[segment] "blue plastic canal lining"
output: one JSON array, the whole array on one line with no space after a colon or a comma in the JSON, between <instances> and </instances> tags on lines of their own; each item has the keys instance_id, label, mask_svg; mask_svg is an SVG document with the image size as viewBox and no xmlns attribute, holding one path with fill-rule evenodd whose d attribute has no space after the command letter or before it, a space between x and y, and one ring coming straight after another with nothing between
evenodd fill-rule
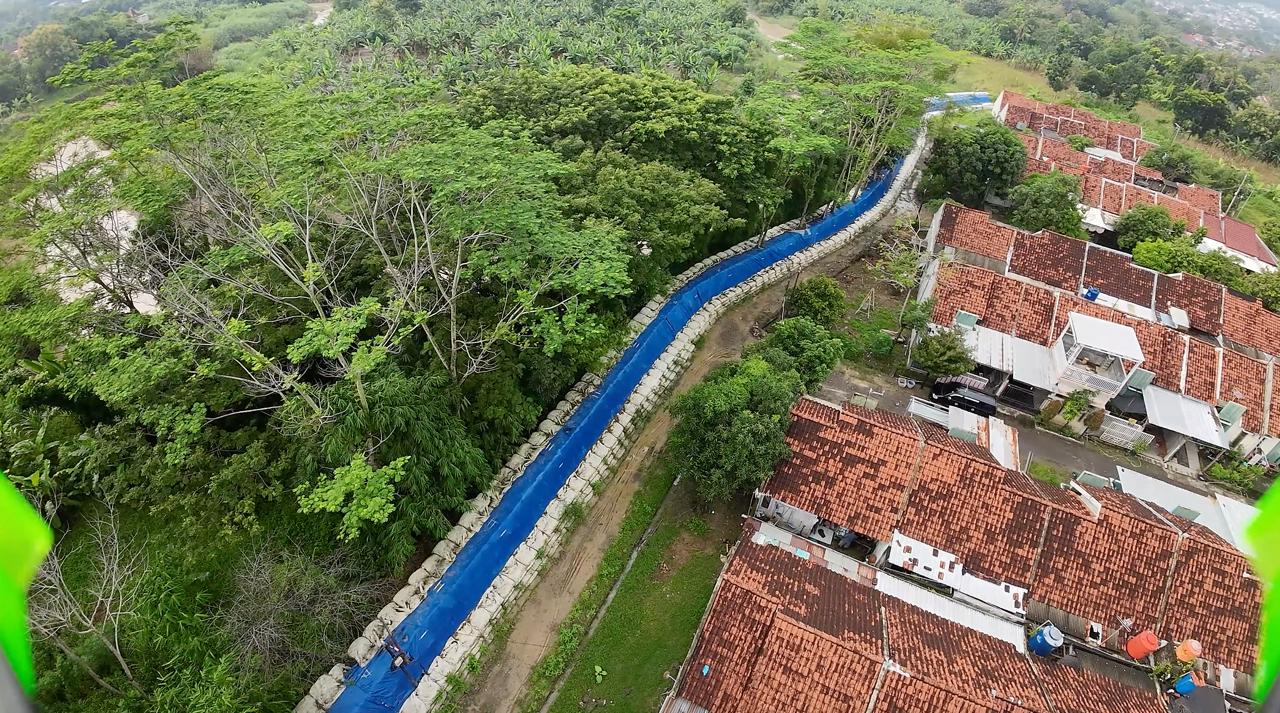
<instances>
[{"instance_id":1,"label":"blue plastic canal lining","mask_svg":"<svg viewBox=\"0 0 1280 713\"><path fill-rule=\"evenodd\" d=\"M903 166L901 160L871 184L855 199L804 230L783 233L761 247L716 263L673 294L605 376L599 388L587 397L515 482L424 599L393 631L396 642L413 660L395 669L391 655L383 648L366 665L353 668L347 676L346 686L331 708L334 713L396 713L452 635L465 620L518 547L531 534L535 524L654 363L690 319L709 300L772 265L834 235L871 209L885 194ZM989 101L986 94L953 95L949 103L972 105ZM940 108L945 102L934 99L929 110Z\"/></svg>"}]
</instances>

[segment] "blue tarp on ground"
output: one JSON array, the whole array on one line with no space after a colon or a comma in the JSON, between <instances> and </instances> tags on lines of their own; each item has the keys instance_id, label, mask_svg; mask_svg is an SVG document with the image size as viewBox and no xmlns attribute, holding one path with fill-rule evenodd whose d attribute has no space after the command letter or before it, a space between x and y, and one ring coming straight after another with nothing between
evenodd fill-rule
<instances>
[{"instance_id":1,"label":"blue tarp on ground","mask_svg":"<svg viewBox=\"0 0 1280 713\"><path fill-rule=\"evenodd\" d=\"M354 667L347 676L347 685L330 709L336 713L396 713L452 635L466 619L518 547L531 533L535 524L654 363L690 319L709 300L772 265L834 235L870 209L883 197L901 169L902 161L871 184L857 198L804 230L783 233L763 246L715 264L672 295L653 320L632 343L606 375L598 389L588 396L515 482L424 599L392 632L396 642L414 661L394 669L391 655L382 649L366 665ZM990 101L985 93L953 97L952 103L972 105Z\"/></svg>"}]
</instances>

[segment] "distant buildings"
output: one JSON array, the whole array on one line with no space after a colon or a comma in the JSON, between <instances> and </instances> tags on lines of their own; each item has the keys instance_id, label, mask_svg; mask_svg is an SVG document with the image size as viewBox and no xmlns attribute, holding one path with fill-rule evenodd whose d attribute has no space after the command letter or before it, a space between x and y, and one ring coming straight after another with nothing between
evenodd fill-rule
<instances>
[{"instance_id":1,"label":"distant buildings","mask_svg":"<svg viewBox=\"0 0 1280 713\"><path fill-rule=\"evenodd\" d=\"M1080 176L1082 187L1080 205L1086 229L1099 234L1113 229L1119 216L1138 204L1163 206L1175 219L1185 222L1189 232L1204 227L1206 235L1199 245L1201 250L1217 250L1228 254L1249 272L1268 272L1277 270L1277 259L1252 226L1222 213L1220 195L1216 190L1167 180L1158 171L1138 165L1138 161L1156 146L1142 137L1142 129L1133 123L1105 120L1078 108L1035 100L1006 90L998 98L992 111L999 120L1017 131L1028 151L1028 171L1043 173L1056 170ZM1094 146L1078 151L1065 141L1070 136L1085 136Z\"/></svg>"}]
</instances>

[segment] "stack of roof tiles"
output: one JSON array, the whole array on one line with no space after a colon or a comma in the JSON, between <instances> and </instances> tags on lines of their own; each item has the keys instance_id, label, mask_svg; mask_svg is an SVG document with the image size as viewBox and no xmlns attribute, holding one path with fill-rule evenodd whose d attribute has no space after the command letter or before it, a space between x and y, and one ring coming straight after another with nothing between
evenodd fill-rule
<instances>
[{"instance_id":1,"label":"stack of roof tiles","mask_svg":"<svg viewBox=\"0 0 1280 713\"><path fill-rule=\"evenodd\" d=\"M918 427L914 422L847 405L842 409L807 399L797 403L787 441L793 452L760 491L859 533L884 541L893 530L954 554L971 574L1027 588L1031 600L1113 629L1120 620L1132 620L1135 632L1149 627L1164 638L1195 637L1203 643L1205 659L1241 672L1254 670L1261 589L1244 556L1210 530L1181 519L1164 510L1115 491L1085 488L1097 503L1096 512L1070 491L1049 487L957 445L961 442Z\"/></svg>"},{"instance_id":2,"label":"stack of roof tiles","mask_svg":"<svg viewBox=\"0 0 1280 713\"><path fill-rule=\"evenodd\" d=\"M1029 657L1006 643L886 595L782 548L753 542L747 529L723 575L679 684L674 709L720 712L839 711L910 713L956 712L1155 713L1166 708L1153 690L1132 688L1096 674Z\"/></svg>"}]
</instances>

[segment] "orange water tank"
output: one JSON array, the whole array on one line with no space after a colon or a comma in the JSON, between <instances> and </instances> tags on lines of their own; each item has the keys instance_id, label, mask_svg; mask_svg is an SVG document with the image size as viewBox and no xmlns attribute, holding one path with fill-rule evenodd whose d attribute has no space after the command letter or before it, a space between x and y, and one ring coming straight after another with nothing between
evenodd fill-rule
<instances>
[{"instance_id":1,"label":"orange water tank","mask_svg":"<svg viewBox=\"0 0 1280 713\"><path fill-rule=\"evenodd\" d=\"M1201 644L1197 640L1191 639L1186 639L1179 643L1175 651L1177 659L1182 662L1191 662L1197 660L1200 656L1202 652Z\"/></svg>"},{"instance_id":2,"label":"orange water tank","mask_svg":"<svg viewBox=\"0 0 1280 713\"><path fill-rule=\"evenodd\" d=\"M1160 648L1161 642L1152 630L1144 630L1128 640L1125 647L1126 651L1130 657L1136 660L1140 660L1145 658Z\"/></svg>"}]
</instances>

